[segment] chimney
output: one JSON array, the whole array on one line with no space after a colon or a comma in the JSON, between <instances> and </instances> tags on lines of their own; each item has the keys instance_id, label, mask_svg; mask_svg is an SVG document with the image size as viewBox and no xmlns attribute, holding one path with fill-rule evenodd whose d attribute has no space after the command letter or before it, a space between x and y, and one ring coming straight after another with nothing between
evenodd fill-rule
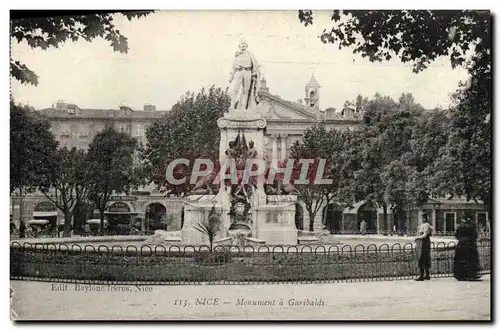
<instances>
[{"instance_id":1,"label":"chimney","mask_svg":"<svg viewBox=\"0 0 500 330\"><path fill-rule=\"evenodd\" d=\"M145 110L143 111L151 112L156 111L156 106L154 105L149 104L145 104L143 108Z\"/></svg>"},{"instance_id":2,"label":"chimney","mask_svg":"<svg viewBox=\"0 0 500 330\"><path fill-rule=\"evenodd\" d=\"M119 107L120 110L125 111L132 111L132 109L128 106L123 105Z\"/></svg>"}]
</instances>

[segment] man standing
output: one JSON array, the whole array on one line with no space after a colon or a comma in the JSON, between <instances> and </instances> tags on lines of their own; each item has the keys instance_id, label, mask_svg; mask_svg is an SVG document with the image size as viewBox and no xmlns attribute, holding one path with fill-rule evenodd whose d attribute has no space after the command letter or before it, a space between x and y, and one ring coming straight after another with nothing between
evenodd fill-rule
<instances>
[{"instance_id":1,"label":"man standing","mask_svg":"<svg viewBox=\"0 0 500 330\"><path fill-rule=\"evenodd\" d=\"M241 41L239 45L239 51L236 52L232 70L229 81L232 85L231 90L231 110L236 109L247 109L254 106L258 103L256 92L258 90L256 85L258 81L259 71L260 66L252 53L247 50L248 45L246 41Z\"/></svg>"}]
</instances>

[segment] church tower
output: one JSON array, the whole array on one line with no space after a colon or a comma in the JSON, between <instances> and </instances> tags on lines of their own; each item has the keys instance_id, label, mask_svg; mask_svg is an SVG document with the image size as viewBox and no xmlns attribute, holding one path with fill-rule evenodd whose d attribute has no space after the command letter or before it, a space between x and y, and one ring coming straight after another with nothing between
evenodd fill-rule
<instances>
[{"instance_id":1,"label":"church tower","mask_svg":"<svg viewBox=\"0 0 500 330\"><path fill-rule=\"evenodd\" d=\"M317 109L319 109L319 90L321 87L317 81L314 74L312 74L312 75L309 82L308 83L305 87L305 102L306 106Z\"/></svg>"}]
</instances>

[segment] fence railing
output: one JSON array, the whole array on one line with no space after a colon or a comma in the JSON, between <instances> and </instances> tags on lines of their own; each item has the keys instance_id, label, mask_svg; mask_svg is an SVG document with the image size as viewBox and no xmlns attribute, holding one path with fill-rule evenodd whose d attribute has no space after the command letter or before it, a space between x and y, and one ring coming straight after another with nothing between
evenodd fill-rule
<instances>
[{"instance_id":1,"label":"fence railing","mask_svg":"<svg viewBox=\"0 0 500 330\"><path fill-rule=\"evenodd\" d=\"M332 230L329 232L334 235L364 235L362 234L371 235L398 236L417 236L417 231L413 230L402 230L398 231L382 230L376 231L378 230L368 230L363 233L359 230L342 230L338 231ZM455 231L433 231L431 236L446 237L455 237ZM478 233L478 237L490 237L490 231L483 231Z\"/></svg>"},{"instance_id":2,"label":"fence railing","mask_svg":"<svg viewBox=\"0 0 500 330\"><path fill-rule=\"evenodd\" d=\"M361 234L361 231L355 230L350 231L346 230L340 231L330 231L330 235L374 235L397 236L417 236L417 231L367 231ZM103 234L108 236L119 235L142 235L146 236L153 235L155 232L150 230L146 231L133 230L129 231L116 231L108 230ZM33 231L25 233L25 238L57 237L62 237L62 234L55 231L50 231L46 230L44 231ZM432 236L443 237L454 237L455 233L454 231L438 231L432 233ZM486 231L484 232L478 232L478 237L484 239L490 239L490 232ZM17 239L21 237L19 231L15 231L10 234L10 239ZM92 232L90 233L78 232L79 236L99 236L99 234ZM301 231L304 233L314 235L322 235L322 232L315 232Z\"/></svg>"},{"instance_id":3,"label":"fence railing","mask_svg":"<svg viewBox=\"0 0 500 330\"><path fill-rule=\"evenodd\" d=\"M38 231L26 231L23 238L48 238L63 237L63 231L53 230L40 230ZM102 235L109 236L139 235L146 236L154 235L154 231L148 230L149 231L130 230L126 231L120 230L106 230ZM103 236L97 232L92 232L86 233L82 231L72 232L72 236L88 237L92 237ZM10 239L20 239L21 237L20 233L17 229L16 231L10 233Z\"/></svg>"},{"instance_id":4,"label":"fence railing","mask_svg":"<svg viewBox=\"0 0 500 330\"><path fill-rule=\"evenodd\" d=\"M11 279L20 280L39 280L96 284L193 284L202 283L215 284L230 283L241 284L264 283L296 283L410 279L417 273L417 252L413 243L400 244L325 246L261 246L257 247L217 246L211 253L208 246L140 246L60 244L35 244L11 242ZM455 243L432 243L431 254L432 262L431 277L452 277ZM480 241L478 247L481 274L489 273L491 266L491 246L489 241Z\"/></svg>"}]
</instances>

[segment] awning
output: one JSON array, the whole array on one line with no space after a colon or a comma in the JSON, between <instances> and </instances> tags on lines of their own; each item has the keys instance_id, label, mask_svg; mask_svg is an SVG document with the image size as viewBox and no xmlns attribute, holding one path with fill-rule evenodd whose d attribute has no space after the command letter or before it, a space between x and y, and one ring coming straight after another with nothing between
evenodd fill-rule
<instances>
[{"instance_id":1,"label":"awning","mask_svg":"<svg viewBox=\"0 0 500 330\"><path fill-rule=\"evenodd\" d=\"M57 217L58 215L57 211L45 212L41 212L42 211L38 212L33 212L33 217Z\"/></svg>"},{"instance_id":2,"label":"awning","mask_svg":"<svg viewBox=\"0 0 500 330\"><path fill-rule=\"evenodd\" d=\"M44 225L49 223L49 221L48 220L40 219L34 219L32 220L28 220L26 223L30 225Z\"/></svg>"},{"instance_id":3,"label":"awning","mask_svg":"<svg viewBox=\"0 0 500 330\"><path fill-rule=\"evenodd\" d=\"M90 219L86 221L86 223L91 224L100 224L100 219ZM106 225L108 222L108 221L104 219L103 223L104 222Z\"/></svg>"}]
</instances>

